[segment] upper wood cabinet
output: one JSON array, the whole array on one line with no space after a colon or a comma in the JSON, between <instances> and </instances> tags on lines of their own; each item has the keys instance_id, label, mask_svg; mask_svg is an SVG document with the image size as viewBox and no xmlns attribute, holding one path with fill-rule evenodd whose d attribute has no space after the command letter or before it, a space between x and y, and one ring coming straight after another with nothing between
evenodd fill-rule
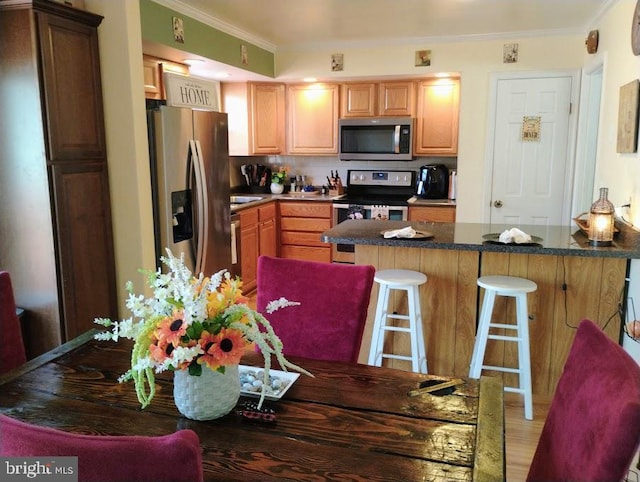
<instances>
[{"instance_id":1,"label":"upper wood cabinet","mask_svg":"<svg viewBox=\"0 0 640 482\"><path fill-rule=\"evenodd\" d=\"M288 118L287 116L288 154L333 155L338 153L338 140L337 127L339 115L339 98L340 88L339 84L293 84L287 86Z\"/></svg>"},{"instance_id":2,"label":"upper wood cabinet","mask_svg":"<svg viewBox=\"0 0 640 482\"><path fill-rule=\"evenodd\" d=\"M285 86L281 83L225 83L221 84L222 110L228 114L229 130L229 154L233 156L260 155L276 155L285 153Z\"/></svg>"},{"instance_id":3,"label":"upper wood cabinet","mask_svg":"<svg viewBox=\"0 0 640 482\"><path fill-rule=\"evenodd\" d=\"M389 81L387 82L381 82L378 86L378 95L379 103L378 111L380 116L413 116L415 111L415 83L412 81Z\"/></svg>"},{"instance_id":4,"label":"upper wood cabinet","mask_svg":"<svg viewBox=\"0 0 640 482\"><path fill-rule=\"evenodd\" d=\"M341 118L356 117L371 117L377 114L376 102L377 98L377 85L374 83L346 83L341 85Z\"/></svg>"},{"instance_id":5,"label":"upper wood cabinet","mask_svg":"<svg viewBox=\"0 0 640 482\"><path fill-rule=\"evenodd\" d=\"M341 85L341 109L340 114L342 118L355 117L390 116L412 116L415 111L415 81L405 80L393 81L357 83L345 83Z\"/></svg>"},{"instance_id":6,"label":"upper wood cabinet","mask_svg":"<svg viewBox=\"0 0 640 482\"><path fill-rule=\"evenodd\" d=\"M71 160L91 158L104 158L106 155L97 31L94 26L80 23L70 19L50 14L38 13L38 22L43 80L46 87L46 98L47 106L45 110L49 144L48 143L50 161Z\"/></svg>"},{"instance_id":7,"label":"upper wood cabinet","mask_svg":"<svg viewBox=\"0 0 640 482\"><path fill-rule=\"evenodd\" d=\"M417 86L418 91L417 98L417 111L414 136L415 142L414 154L418 156L453 156L457 155L458 141L459 95L459 79L429 79L418 81Z\"/></svg>"},{"instance_id":8,"label":"upper wood cabinet","mask_svg":"<svg viewBox=\"0 0 640 482\"><path fill-rule=\"evenodd\" d=\"M145 97L149 99L166 99L166 95L163 76L164 72L169 72L187 75L189 74L189 68L187 65L147 55L143 55L143 73L145 93Z\"/></svg>"}]
</instances>

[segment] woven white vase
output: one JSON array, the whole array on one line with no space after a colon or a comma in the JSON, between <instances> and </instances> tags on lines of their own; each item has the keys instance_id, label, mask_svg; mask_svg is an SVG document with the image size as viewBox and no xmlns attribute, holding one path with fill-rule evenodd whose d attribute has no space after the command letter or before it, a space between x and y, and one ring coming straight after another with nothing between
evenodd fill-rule
<instances>
[{"instance_id":1,"label":"woven white vase","mask_svg":"<svg viewBox=\"0 0 640 482\"><path fill-rule=\"evenodd\" d=\"M188 370L179 370L174 372L174 401L180 413L186 417L195 420L209 420L224 416L234 408L239 398L240 392L240 386L238 365L226 366L224 374L203 367L201 376L190 376Z\"/></svg>"}]
</instances>

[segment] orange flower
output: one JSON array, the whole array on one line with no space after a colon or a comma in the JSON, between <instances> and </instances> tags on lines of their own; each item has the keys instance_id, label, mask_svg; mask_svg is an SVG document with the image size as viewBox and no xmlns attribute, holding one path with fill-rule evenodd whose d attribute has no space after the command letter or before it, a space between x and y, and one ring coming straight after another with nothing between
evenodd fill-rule
<instances>
[{"instance_id":1,"label":"orange flower","mask_svg":"<svg viewBox=\"0 0 640 482\"><path fill-rule=\"evenodd\" d=\"M176 346L170 343L166 343L166 338L163 340L156 339L156 342L151 344L149 347L149 353L152 360L160 364L166 362L164 361L171 358ZM189 340L188 343L181 342L178 346L189 348L193 347L198 343L194 340ZM188 367L191 362L189 361L185 361L179 364L174 368L179 369L184 369Z\"/></svg>"},{"instance_id":2,"label":"orange flower","mask_svg":"<svg viewBox=\"0 0 640 482\"><path fill-rule=\"evenodd\" d=\"M249 300L247 297L242 294L242 283L240 280L228 279L224 279L216 292L210 292L207 296L207 307L208 317L212 318L221 313L230 306L236 304L248 304Z\"/></svg>"},{"instance_id":3,"label":"orange flower","mask_svg":"<svg viewBox=\"0 0 640 482\"><path fill-rule=\"evenodd\" d=\"M175 310L171 317L167 317L157 324L159 325L154 332L159 341L172 344L175 346L179 345L181 337L186 334L186 325L183 319L184 314L182 310Z\"/></svg>"},{"instance_id":4,"label":"orange flower","mask_svg":"<svg viewBox=\"0 0 640 482\"><path fill-rule=\"evenodd\" d=\"M244 352L246 341L240 331L223 328L217 335L213 335L206 331L201 332L200 345L205 353L197 360L200 364L204 363L213 370L217 370L220 366L224 366L238 364Z\"/></svg>"},{"instance_id":5,"label":"orange flower","mask_svg":"<svg viewBox=\"0 0 640 482\"><path fill-rule=\"evenodd\" d=\"M150 356L155 362L162 363L165 359L169 358L174 349L173 345L161 340L156 339L156 344L152 343L149 347Z\"/></svg>"}]
</instances>

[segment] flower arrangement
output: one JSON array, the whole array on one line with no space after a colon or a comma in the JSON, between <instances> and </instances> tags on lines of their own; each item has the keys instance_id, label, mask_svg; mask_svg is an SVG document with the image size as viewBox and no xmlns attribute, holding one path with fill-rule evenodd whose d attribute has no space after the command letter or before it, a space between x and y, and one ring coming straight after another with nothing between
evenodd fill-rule
<instances>
[{"instance_id":1,"label":"flower arrangement","mask_svg":"<svg viewBox=\"0 0 640 482\"><path fill-rule=\"evenodd\" d=\"M271 183L284 184L288 176L289 168L286 166L280 166L278 171L272 173L271 179Z\"/></svg>"},{"instance_id":2,"label":"flower arrangement","mask_svg":"<svg viewBox=\"0 0 640 482\"><path fill-rule=\"evenodd\" d=\"M208 278L201 274L196 278L185 265L183 257L177 258L167 249L168 256L160 259L169 269L168 273L146 271L148 285L153 291L153 296L148 298L133 293L133 283L128 282L126 288L129 294L126 304L134 316L119 322L104 318L96 318L94 322L111 330L94 335L96 339L118 341L121 337L134 340L130 369L119 378L119 382L134 380L137 396L143 408L149 405L155 393L155 374L168 370L187 370L191 376L200 376L204 367L224 373L226 366L238 364L247 346L253 341L264 355L265 366L263 383L267 384L272 354L276 356L283 370L291 369L309 375L307 371L286 360L282 352L282 343L265 317L247 306L248 299L242 294L240 278L232 278L225 269ZM300 303L281 298L268 304L267 313ZM265 398L262 392L260 406Z\"/></svg>"}]
</instances>

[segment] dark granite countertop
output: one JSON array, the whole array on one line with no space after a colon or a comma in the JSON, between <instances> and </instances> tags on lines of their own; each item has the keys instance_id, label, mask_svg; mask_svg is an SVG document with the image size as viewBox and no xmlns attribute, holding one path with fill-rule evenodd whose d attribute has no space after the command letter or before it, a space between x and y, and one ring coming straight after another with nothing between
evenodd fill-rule
<instances>
[{"instance_id":1,"label":"dark granite countertop","mask_svg":"<svg viewBox=\"0 0 640 482\"><path fill-rule=\"evenodd\" d=\"M236 213L240 211L273 201L306 201L331 202L341 196L337 195L304 193L298 193L294 194L286 193L281 194L261 193L253 193L235 192L231 195L240 196L253 196L260 197L263 199L242 204L231 204L231 214Z\"/></svg>"},{"instance_id":2,"label":"dark granite countertop","mask_svg":"<svg viewBox=\"0 0 640 482\"><path fill-rule=\"evenodd\" d=\"M630 228L623 229L615 236L612 247L599 247L591 246L586 235L575 226L522 226L518 228L531 235L541 238L540 244L518 245L487 241L483 236L491 234L497 235L514 226L507 226L476 223L436 223L401 221L348 220L321 234L321 241L332 243L359 245L397 246L435 249L445 249L535 254L640 259L640 233ZM418 231L427 232L434 236L421 239L413 239L383 238L382 231L399 229L410 225Z\"/></svg>"}]
</instances>

